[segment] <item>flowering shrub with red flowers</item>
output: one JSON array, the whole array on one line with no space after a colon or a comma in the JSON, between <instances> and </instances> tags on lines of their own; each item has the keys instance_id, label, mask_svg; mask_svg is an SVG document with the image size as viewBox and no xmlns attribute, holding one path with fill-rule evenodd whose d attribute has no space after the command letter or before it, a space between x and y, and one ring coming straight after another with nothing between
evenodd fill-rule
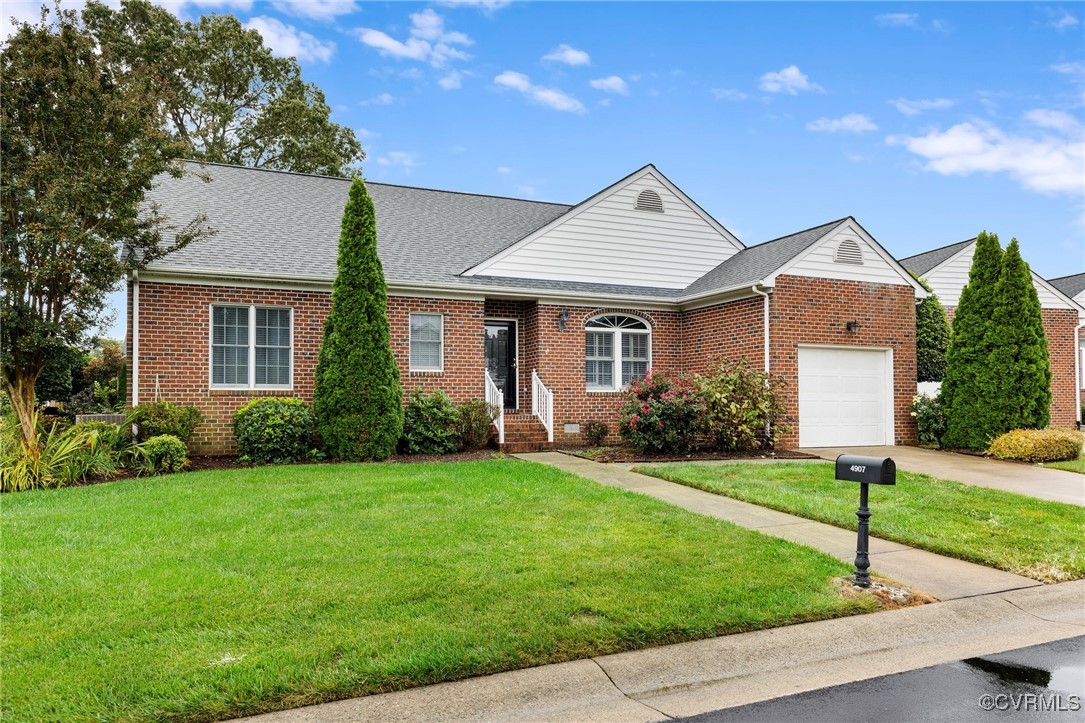
<instances>
[{"instance_id":1,"label":"flowering shrub with red flowers","mask_svg":"<svg viewBox=\"0 0 1085 723\"><path fill-rule=\"evenodd\" d=\"M643 379L632 381L624 393L619 415L619 434L640 452L655 453L675 453L689 451L698 440L705 412L705 405L699 384L690 375L673 375L661 372L649 372Z\"/></svg>"}]
</instances>

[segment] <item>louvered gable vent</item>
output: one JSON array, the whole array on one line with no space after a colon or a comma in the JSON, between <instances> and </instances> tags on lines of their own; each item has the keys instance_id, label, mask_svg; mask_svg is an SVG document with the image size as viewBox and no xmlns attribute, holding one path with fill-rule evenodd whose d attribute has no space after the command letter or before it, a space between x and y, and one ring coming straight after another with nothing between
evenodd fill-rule
<instances>
[{"instance_id":1,"label":"louvered gable vent","mask_svg":"<svg viewBox=\"0 0 1085 723\"><path fill-rule=\"evenodd\" d=\"M842 264L863 265L863 256L861 248L856 241L849 239L845 239L840 242L837 247L834 256L834 262Z\"/></svg>"},{"instance_id":2,"label":"louvered gable vent","mask_svg":"<svg viewBox=\"0 0 1085 723\"><path fill-rule=\"evenodd\" d=\"M660 196L656 191L649 189L645 189L638 194L635 206L636 210L647 211L659 213L663 213L664 211L662 200Z\"/></svg>"}]
</instances>

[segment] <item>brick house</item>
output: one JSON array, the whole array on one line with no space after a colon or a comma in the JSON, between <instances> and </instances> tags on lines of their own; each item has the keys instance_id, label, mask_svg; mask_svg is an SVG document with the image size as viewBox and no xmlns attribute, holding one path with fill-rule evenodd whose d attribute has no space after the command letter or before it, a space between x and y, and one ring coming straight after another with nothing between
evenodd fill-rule
<instances>
[{"instance_id":1,"label":"brick house","mask_svg":"<svg viewBox=\"0 0 1085 723\"><path fill-rule=\"evenodd\" d=\"M1085 300L1076 301L1053 283L1032 272L1033 283L1040 302L1052 374L1051 425L1056 426L1072 426L1081 419L1081 389L1084 385L1079 382L1080 326L1085 320ZM967 283L975 247L974 238L918 254L901 260L903 266L925 280L942 303L951 320L962 290Z\"/></svg>"},{"instance_id":2,"label":"brick house","mask_svg":"<svg viewBox=\"0 0 1085 723\"><path fill-rule=\"evenodd\" d=\"M1085 307L1085 273L1049 279L1049 283L1064 295L1072 300L1081 307ZM1081 405L1085 399L1085 335L1079 325L1077 332L1078 349L1076 376L1080 392L1079 401L1079 416Z\"/></svg>"},{"instance_id":3,"label":"brick house","mask_svg":"<svg viewBox=\"0 0 1085 723\"><path fill-rule=\"evenodd\" d=\"M613 424L624 384L650 370L705 371L717 359L742 357L787 379L786 406L792 429L784 446L914 444L916 431L908 410L916 389L914 306L925 293L907 272L853 217L844 218L748 248L650 164L574 206L368 182L377 213L378 247L388 285L392 345L406 393L415 388L444 389L457 402L480 398L502 399L505 443L545 440L577 442L581 423L594 418ZM215 234L151 264L128 283L129 403L161 399L199 406L206 419L191 440L195 453L222 454L232 452L231 413L252 396L289 395L311 400L316 362L336 268L339 225L350 182L343 179L211 164L192 167L193 175L163 179L147 198L177 223L204 213Z\"/></svg>"}]
</instances>

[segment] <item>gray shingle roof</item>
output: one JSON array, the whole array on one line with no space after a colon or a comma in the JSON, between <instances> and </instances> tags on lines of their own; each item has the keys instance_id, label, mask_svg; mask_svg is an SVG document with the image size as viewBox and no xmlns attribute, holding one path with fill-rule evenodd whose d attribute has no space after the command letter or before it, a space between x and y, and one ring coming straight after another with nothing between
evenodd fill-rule
<instances>
[{"instance_id":1,"label":"gray shingle roof","mask_svg":"<svg viewBox=\"0 0 1085 723\"><path fill-rule=\"evenodd\" d=\"M918 276L923 276L934 268L950 258L967 246L975 241L975 238L941 247L900 260L901 266Z\"/></svg>"},{"instance_id":2,"label":"gray shingle roof","mask_svg":"<svg viewBox=\"0 0 1085 723\"><path fill-rule=\"evenodd\" d=\"M1072 299L1085 290L1085 273L1050 279L1048 281L1063 294Z\"/></svg>"},{"instance_id":3,"label":"gray shingle roof","mask_svg":"<svg viewBox=\"0 0 1085 723\"><path fill-rule=\"evenodd\" d=\"M684 290L684 295L693 295L754 284L762 280L807 249L846 219L839 219L822 225L756 245L747 247L717 266Z\"/></svg>"},{"instance_id":4,"label":"gray shingle roof","mask_svg":"<svg viewBox=\"0 0 1085 723\"><path fill-rule=\"evenodd\" d=\"M154 263L150 267L200 271L262 273L331 279L335 277L340 222L351 182L345 179L219 165L190 163L191 169L211 176L210 184L190 174L180 179L165 177L146 198L178 224L204 212L216 233ZM477 263L569 210L566 205L425 189L367 182L378 216L378 251L389 281L448 283L460 281L457 276L464 268Z\"/></svg>"}]
</instances>

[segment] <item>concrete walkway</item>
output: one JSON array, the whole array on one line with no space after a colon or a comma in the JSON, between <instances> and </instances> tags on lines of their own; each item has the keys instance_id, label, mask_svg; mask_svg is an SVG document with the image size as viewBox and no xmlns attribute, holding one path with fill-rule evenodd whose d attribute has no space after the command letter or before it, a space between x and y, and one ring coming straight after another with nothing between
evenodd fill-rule
<instances>
[{"instance_id":1,"label":"concrete walkway","mask_svg":"<svg viewBox=\"0 0 1085 723\"><path fill-rule=\"evenodd\" d=\"M691 511L725 520L746 528L813 547L847 562L855 560L856 533L851 531L652 477L632 472L631 465L605 464L555 452L514 455L521 459L549 464L608 486L613 486L648 495ZM944 600L948 600L1038 586L1042 584L1032 579L920 550L898 543L870 537L871 570ZM877 530L877 513L875 509L871 528Z\"/></svg>"},{"instance_id":2,"label":"concrete walkway","mask_svg":"<svg viewBox=\"0 0 1085 723\"><path fill-rule=\"evenodd\" d=\"M1025 464L1000 461L986 458L909 446L884 446L878 447L805 448L800 450L832 461L841 453L893 458L899 469L972 485L987 487L1031 496L1042 499L1085 506L1085 475L1067 471Z\"/></svg>"},{"instance_id":3,"label":"concrete walkway","mask_svg":"<svg viewBox=\"0 0 1085 723\"><path fill-rule=\"evenodd\" d=\"M1085 580L852 617L802 624L526 669L455 682L289 710L246 719L263 723L351 723L394 721L556 721L645 723L737 706L802 692L1085 634Z\"/></svg>"}]
</instances>

